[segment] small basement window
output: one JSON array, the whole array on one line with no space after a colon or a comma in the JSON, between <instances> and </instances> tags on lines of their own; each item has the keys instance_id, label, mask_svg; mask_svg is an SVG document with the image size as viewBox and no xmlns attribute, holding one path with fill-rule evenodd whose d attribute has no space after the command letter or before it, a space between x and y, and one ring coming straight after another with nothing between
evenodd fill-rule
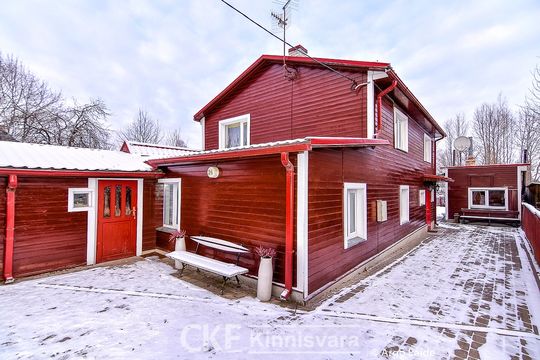
<instances>
[{"instance_id":1,"label":"small basement window","mask_svg":"<svg viewBox=\"0 0 540 360\"><path fill-rule=\"evenodd\" d=\"M92 189L86 188L68 188L68 212L72 212L87 211L93 208L93 195L94 193Z\"/></svg>"},{"instance_id":2,"label":"small basement window","mask_svg":"<svg viewBox=\"0 0 540 360\"><path fill-rule=\"evenodd\" d=\"M347 249L363 241L367 240L367 187L365 183L344 183L344 248Z\"/></svg>"},{"instance_id":3,"label":"small basement window","mask_svg":"<svg viewBox=\"0 0 540 360\"><path fill-rule=\"evenodd\" d=\"M409 197L409 186L407 185L401 185L399 191L400 216L400 225L404 224L408 222L409 222L409 208L410 204Z\"/></svg>"},{"instance_id":4,"label":"small basement window","mask_svg":"<svg viewBox=\"0 0 540 360\"><path fill-rule=\"evenodd\" d=\"M163 184L163 227L171 228L175 229L179 229L180 221L180 191L181 179L160 179L159 182Z\"/></svg>"},{"instance_id":5,"label":"small basement window","mask_svg":"<svg viewBox=\"0 0 540 360\"><path fill-rule=\"evenodd\" d=\"M431 163L432 155L432 139L426 134L424 134L424 161Z\"/></svg>"},{"instance_id":6,"label":"small basement window","mask_svg":"<svg viewBox=\"0 0 540 360\"><path fill-rule=\"evenodd\" d=\"M219 124L219 149L239 147L250 145L250 114L244 115L220 121Z\"/></svg>"},{"instance_id":7,"label":"small basement window","mask_svg":"<svg viewBox=\"0 0 540 360\"><path fill-rule=\"evenodd\" d=\"M408 118L406 114L405 114L396 107L394 107L394 144L395 148L408 152Z\"/></svg>"},{"instance_id":8,"label":"small basement window","mask_svg":"<svg viewBox=\"0 0 540 360\"><path fill-rule=\"evenodd\" d=\"M469 208L478 208L508 210L508 188L469 188L468 194L469 202Z\"/></svg>"}]
</instances>

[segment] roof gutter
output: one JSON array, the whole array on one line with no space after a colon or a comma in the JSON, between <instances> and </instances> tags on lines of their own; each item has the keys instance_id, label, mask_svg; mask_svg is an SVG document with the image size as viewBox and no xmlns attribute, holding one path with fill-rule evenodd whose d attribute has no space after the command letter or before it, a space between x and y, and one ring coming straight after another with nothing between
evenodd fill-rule
<instances>
[{"instance_id":1,"label":"roof gutter","mask_svg":"<svg viewBox=\"0 0 540 360\"><path fill-rule=\"evenodd\" d=\"M140 178L159 178L165 175L160 171L132 171L128 172L118 171L89 171L77 170L33 169L5 168L0 168L0 176L5 175L34 176L32 177L95 177Z\"/></svg>"}]
</instances>

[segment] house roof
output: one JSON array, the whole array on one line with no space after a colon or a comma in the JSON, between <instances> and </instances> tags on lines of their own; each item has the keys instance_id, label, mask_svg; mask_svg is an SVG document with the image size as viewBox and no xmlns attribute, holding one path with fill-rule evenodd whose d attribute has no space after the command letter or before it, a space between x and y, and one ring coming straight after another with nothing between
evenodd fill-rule
<instances>
[{"instance_id":1,"label":"house roof","mask_svg":"<svg viewBox=\"0 0 540 360\"><path fill-rule=\"evenodd\" d=\"M156 159L180 156L187 154L196 152L197 150L186 148L188 147L180 147L157 144L137 142L133 141L124 141L124 142L120 150L128 153L138 155L142 157L146 160L152 159Z\"/></svg>"},{"instance_id":2,"label":"house roof","mask_svg":"<svg viewBox=\"0 0 540 360\"><path fill-rule=\"evenodd\" d=\"M129 154L125 152L71 147L13 142L0 142L0 168L27 169L77 170L82 171L105 171L128 172L140 172L153 171L152 167L145 163L143 158L138 155Z\"/></svg>"},{"instance_id":3,"label":"house roof","mask_svg":"<svg viewBox=\"0 0 540 360\"><path fill-rule=\"evenodd\" d=\"M460 169L483 168L495 167L493 168L502 167L510 167L525 166L529 166L532 164L528 163L514 163L510 164L488 164L476 165L472 165L466 166L468 165L460 166L453 166L445 167L443 168L456 170Z\"/></svg>"},{"instance_id":4,"label":"house roof","mask_svg":"<svg viewBox=\"0 0 540 360\"><path fill-rule=\"evenodd\" d=\"M390 63L384 62L374 62L324 58L314 58L318 61L335 68L366 69L371 70L386 71L390 78L396 80L398 84L397 89L413 103L427 120L442 136L446 135L444 131L436 121L399 77L391 67ZM199 121L209 112L226 96L241 83L247 79L257 70L266 63L279 63L283 61L283 56L271 55L262 55L222 91L194 115L194 120ZM312 59L304 56L288 56L284 58L288 64L301 64L315 66L322 66Z\"/></svg>"},{"instance_id":5,"label":"house roof","mask_svg":"<svg viewBox=\"0 0 540 360\"><path fill-rule=\"evenodd\" d=\"M204 161L209 161L223 159L223 160L276 154L283 152L296 152L309 151L315 148L342 147L369 147L381 145L389 145L388 140L378 139L354 138L322 137L309 137L297 139L255 144L241 147L201 151L172 158L149 160L149 164L156 167L163 166L171 166L181 164Z\"/></svg>"},{"instance_id":6,"label":"house roof","mask_svg":"<svg viewBox=\"0 0 540 360\"><path fill-rule=\"evenodd\" d=\"M271 55L262 55L212 100L201 109L194 115L194 120L199 121L204 117L206 113L212 109L219 101L227 95L238 85L245 80L255 71L267 62L283 62L283 56ZM336 59L322 58L316 58L316 60L331 66L355 68L372 69L384 70L390 67L390 63L360 61ZM285 58L288 64L301 64L317 66L322 66L310 58L302 56L287 56Z\"/></svg>"}]
</instances>

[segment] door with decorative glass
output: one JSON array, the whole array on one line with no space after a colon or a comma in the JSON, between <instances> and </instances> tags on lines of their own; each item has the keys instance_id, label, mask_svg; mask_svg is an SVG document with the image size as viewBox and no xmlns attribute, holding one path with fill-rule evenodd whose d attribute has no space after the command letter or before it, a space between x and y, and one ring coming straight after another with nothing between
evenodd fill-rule
<instances>
[{"instance_id":1,"label":"door with decorative glass","mask_svg":"<svg viewBox=\"0 0 540 360\"><path fill-rule=\"evenodd\" d=\"M100 180L98 183L98 218L96 262L102 262L124 258L136 255L137 212L137 181L131 180Z\"/></svg>"}]
</instances>

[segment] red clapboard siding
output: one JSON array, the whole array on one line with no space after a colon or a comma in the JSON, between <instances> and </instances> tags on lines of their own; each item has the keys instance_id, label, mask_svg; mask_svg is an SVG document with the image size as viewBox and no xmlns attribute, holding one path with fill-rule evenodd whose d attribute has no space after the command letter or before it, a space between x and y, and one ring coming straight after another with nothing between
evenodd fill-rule
<instances>
[{"instance_id":1,"label":"red clapboard siding","mask_svg":"<svg viewBox=\"0 0 540 360\"><path fill-rule=\"evenodd\" d=\"M275 281L283 282L285 231L285 170L278 155L252 159L228 161L217 164L222 173L218 179L210 179L207 175L207 167L217 165L213 163L169 167L168 177L182 177L181 206L181 227L186 230L188 235L203 235L216 237L238 243L252 249L260 245L275 248L278 252L275 263L274 277ZM258 258L253 254L241 256L240 265L249 268L251 274L257 274ZM201 248L206 256L223 258L230 262L236 257ZM188 240L188 248L194 249L194 244ZM292 155L290 161L297 162Z\"/></svg>"},{"instance_id":2,"label":"red clapboard siding","mask_svg":"<svg viewBox=\"0 0 540 360\"><path fill-rule=\"evenodd\" d=\"M7 177L0 177L0 274L4 273L3 272L4 250L5 239L6 219L6 195L7 181Z\"/></svg>"},{"instance_id":3,"label":"red clapboard siding","mask_svg":"<svg viewBox=\"0 0 540 360\"><path fill-rule=\"evenodd\" d=\"M449 184L448 193L448 217L453 218L454 213L459 213L462 208L468 208L468 187L508 187L509 191L509 210L517 211L519 205L517 197L517 165L495 165L493 166L463 167L448 169L448 176L455 181Z\"/></svg>"},{"instance_id":4,"label":"red clapboard siding","mask_svg":"<svg viewBox=\"0 0 540 360\"><path fill-rule=\"evenodd\" d=\"M284 78L281 64L268 64L251 77L249 81L239 86L205 117L205 149L218 149L219 121L225 119L249 113L251 120L251 144L314 136L337 136L366 137L366 110L365 106L366 86L357 92L351 91L349 81L321 68L305 66L297 66L299 77L292 82ZM340 71L355 78L360 83L367 80L366 72Z\"/></svg>"},{"instance_id":5,"label":"red clapboard siding","mask_svg":"<svg viewBox=\"0 0 540 360\"><path fill-rule=\"evenodd\" d=\"M157 180L144 179L143 194L144 199L143 204L143 251L155 249L156 245L156 228L162 225L162 211L161 194L157 190Z\"/></svg>"},{"instance_id":6,"label":"red clapboard siding","mask_svg":"<svg viewBox=\"0 0 540 360\"><path fill-rule=\"evenodd\" d=\"M87 187L88 179L60 178L19 178L16 192L15 209L14 276L20 276L55 270L68 267L86 264L87 222L87 212L67 212L68 194L68 187Z\"/></svg>"},{"instance_id":7,"label":"red clapboard siding","mask_svg":"<svg viewBox=\"0 0 540 360\"><path fill-rule=\"evenodd\" d=\"M360 263L425 225L425 206L419 206L419 190L424 189L422 174L427 173L434 173L433 165L423 160L423 138L425 130L414 121L409 120L409 152L405 153L390 146L381 146L374 149L320 149L311 152L309 156L309 226L308 231L309 241L309 292L311 293L350 270ZM343 182L367 183L368 240L349 249L344 250L343 217ZM401 226L399 222L399 185L409 185L410 197L410 222ZM390 102L385 102L383 108L383 118L384 126L381 137L390 140L393 144L393 112ZM388 221L381 223L376 222L376 200L386 200L388 204Z\"/></svg>"}]
</instances>

